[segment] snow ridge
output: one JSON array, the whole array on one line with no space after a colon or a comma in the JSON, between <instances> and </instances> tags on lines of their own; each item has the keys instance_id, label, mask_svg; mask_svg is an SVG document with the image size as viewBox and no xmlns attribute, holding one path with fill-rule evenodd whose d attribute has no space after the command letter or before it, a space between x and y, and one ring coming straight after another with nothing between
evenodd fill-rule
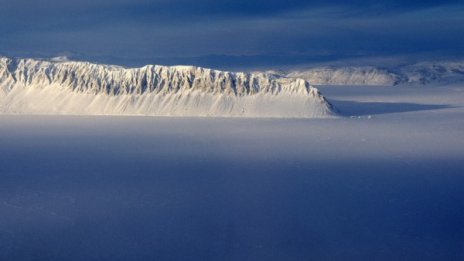
<instances>
[{"instance_id":1,"label":"snow ridge","mask_svg":"<svg viewBox=\"0 0 464 261\"><path fill-rule=\"evenodd\" d=\"M339 67L333 66L326 66L295 70L287 73L282 73L287 77L302 78L316 85L383 85L387 86L400 85L435 85L460 83L464 82L464 62L419 62L421 63L405 64L389 67L361 66L343 66Z\"/></svg>"},{"instance_id":2,"label":"snow ridge","mask_svg":"<svg viewBox=\"0 0 464 261\"><path fill-rule=\"evenodd\" d=\"M295 117L300 118L327 117L333 115L332 107L320 93L305 80L289 78L263 73L237 73L220 71L190 66L167 66L149 65L139 68L125 68L118 66L94 64L87 62L76 62L61 58L49 60L0 58L0 113L49 114L109 115L197 116L240 117Z\"/></svg>"},{"instance_id":3,"label":"snow ridge","mask_svg":"<svg viewBox=\"0 0 464 261\"><path fill-rule=\"evenodd\" d=\"M385 69L368 66L364 67L319 67L306 70L289 72L286 76L296 78L301 78L312 81L310 83L321 85L396 85L399 81L399 76Z\"/></svg>"}]
</instances>

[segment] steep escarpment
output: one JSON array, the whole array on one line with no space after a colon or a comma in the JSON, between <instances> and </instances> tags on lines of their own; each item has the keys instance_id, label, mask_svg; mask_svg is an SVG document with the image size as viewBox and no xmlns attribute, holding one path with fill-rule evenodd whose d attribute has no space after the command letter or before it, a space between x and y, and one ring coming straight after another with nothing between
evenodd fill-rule
<instances>
[{"instance_id":1,"label":"steep escarpment","mask_svg":"<svg viewBox=\"0 0 464 261\"><path fill-rule=\"evenodd\" d=\"M220 71L190 66L173 66L173 67L150 65L140 68L125 68L116 66L57 60L18 59L0 58L0 113L49 114L109 115L197 116L240 117L324 117L333 115L331 106L322 95L305 80L288 78L262 73L237 73Z\"/></svg>"}]
</instances>

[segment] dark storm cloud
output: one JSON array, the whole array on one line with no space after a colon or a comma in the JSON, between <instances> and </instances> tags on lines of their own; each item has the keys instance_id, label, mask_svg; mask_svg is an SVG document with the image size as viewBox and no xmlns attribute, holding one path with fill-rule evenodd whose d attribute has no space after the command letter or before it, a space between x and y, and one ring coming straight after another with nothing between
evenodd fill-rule
<instances>
[{"instance_id":1,"label":"dark storm cloud","mask_svg":"<svg viewBox=\"0 0 464 261\"><path fill-rule=\"evenodd\" d=\"M196 1L182 0L82 0L78 1L38 0L0 0L0 54L15 56L51 56L68 53L78 58L128 64L159 63L192 63L211 66L224 66L245 63L250 66L254 65L303 63L319 59L333 59L347 57L358 57L381 56L423 53L453 56L461 55L464 42L464 10L462 1L400 1L396 0L382 1L353 1L287 0L226 0L216 1L200 0Z\"/></svg>"}]
</instances>

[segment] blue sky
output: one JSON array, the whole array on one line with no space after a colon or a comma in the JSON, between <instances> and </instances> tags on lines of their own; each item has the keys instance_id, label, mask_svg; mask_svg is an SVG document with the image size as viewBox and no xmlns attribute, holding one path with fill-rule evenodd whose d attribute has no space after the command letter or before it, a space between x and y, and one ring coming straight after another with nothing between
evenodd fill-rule
<instances>
[{"instance_id":1,"label":"blue sky","mask_svg":"<svg viewBox=\"0 0 464 261\"><path fill-rule=\"evenodd\" d=\"M464 57L464 0L427 1L397 0L381 1L263 0L86 0L0 0L0 54L8 56L35 57L47 57L66 55L79 59L127 65L140 65L148 63L163 64L192 64L222 68L233 67L274 67L343 60L365 60L389 57L425 60L459 58Z\"/></svg>"}]
</instances>

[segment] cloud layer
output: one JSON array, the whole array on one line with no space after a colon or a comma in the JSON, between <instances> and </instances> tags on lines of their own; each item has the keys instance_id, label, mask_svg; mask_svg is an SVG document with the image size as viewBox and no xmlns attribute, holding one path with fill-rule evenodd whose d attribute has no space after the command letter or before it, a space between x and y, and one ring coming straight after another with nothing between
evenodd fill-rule
<instances>
[{"instance_id":1,"label":"cloud layer","mask_svg":"<svg viewBox=\"0 0 464 261\"><path fill-rule=\"evenodd\" d=\"M134 65L149 63L191 63L216 67L245 66L285 65L346 58L363 58L383 56L398 56L455 57L463 55L464 37L464 5L462 1L402 1L392 0L379 2L375 1L330 1L224 0L216 1L200 0L196 1L182 0L91 0L69 1L47 0L0 0L2 22L0 26L0 54L11 56L53 56L67 54L83 59Z\"/></svg>"}]
</instances>

